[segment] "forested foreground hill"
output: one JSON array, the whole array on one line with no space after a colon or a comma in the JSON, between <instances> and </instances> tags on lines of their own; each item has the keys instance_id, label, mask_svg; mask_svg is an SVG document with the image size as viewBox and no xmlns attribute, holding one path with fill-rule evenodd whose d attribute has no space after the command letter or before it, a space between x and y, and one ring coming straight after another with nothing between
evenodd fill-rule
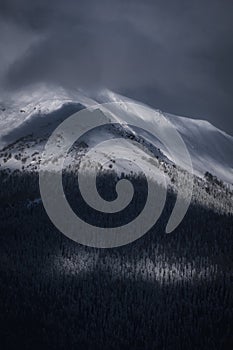
<instances>
[{"instance_id":1,"label":"forested foreground hill","mask_svg":"<svg viewBox=\"0 0 233 350\"><path fill-rule=\"evenodd\" d=\"M142 238L129 245L112 249L97 249L81 246L62 235L52 224L46 214L39 197L38 174L34 173L25 174L19 173L9 176L1 171L0 209L0 349L93 349L97 350L124 349L144 350L163 349L181 350L196 349L224 350L233 348L232 324L233 320L232 265L233 222L231 214L218 213L194 201L181 224L172 234L165 234L165 227L176 198L173 193L168 193L166 206L161 217L155 226ZM140 210L146 193L146 187L144 179L134 178L134 185L142 197L132 203L127 221ZM66 179L70 203L74 203L79 198L71 189L75 179L71 176ZM113 178L105 176L104 181L99 181L101 194L107 198L109 185ZM90 214L84 206L82 216L93 220L95 216ZM110 222L101 218L101 222L106 226Z\"/></svg>"}]
</instances>

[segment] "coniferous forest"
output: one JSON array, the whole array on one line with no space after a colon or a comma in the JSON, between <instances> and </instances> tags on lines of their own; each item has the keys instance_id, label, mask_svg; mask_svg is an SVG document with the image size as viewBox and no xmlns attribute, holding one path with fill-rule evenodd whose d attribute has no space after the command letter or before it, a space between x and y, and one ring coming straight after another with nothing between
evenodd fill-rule
<instances>
[{"instance_id":1,"label":"coniferous forest","mask_svg":"<svg viewBox=\"0 0 233 350\"><path fill-rule=\"evenodd\" d=\"M163 214L153 228L140 239L128 245L112 249L101 249L85 247L70 240L60 233L50 221L41 203L38 182L38 173L16 173L10 175L2 171L0 177L0 349L85 349L106 350L131 349L152 350L156 349L187 350L191 349L210 350L229 350L233 348L232 326L233 322L232 263L232 241L233 220L230 214L217 213L193 201L181 225L171 234L165 234L165 227L175 201L175 194L169 191ZM70 203L74 209L82 208L79 214L87 221L97 220L107 227L119 224L120 217L112 215L108 218L91 210L83 203L76 187L76 178L70 174L64 177L64 186ZM140 211L147 192L146 179L135 176L130 176L139 198L134 198L124 217L125 222L131 221L132 216ZM100 194L106 199L112 200L108 186L115 186L116 177L109 173L96 180Z\"/></svg>"}]
</instances>

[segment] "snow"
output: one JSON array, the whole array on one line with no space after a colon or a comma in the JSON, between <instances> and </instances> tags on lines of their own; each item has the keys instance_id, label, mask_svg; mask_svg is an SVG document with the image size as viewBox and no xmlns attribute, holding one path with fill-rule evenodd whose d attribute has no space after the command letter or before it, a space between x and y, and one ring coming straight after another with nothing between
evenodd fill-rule
<instances>
[{"instance_id":1,"label":"snow","mask_svg":"<svg viewBox=\"0 0 233 350\"><path fill-rule=\"evenodd\" d=\"M218 129L206 121L177 116L159 111L108 90L104 90L97 94L91 99L84 91L76 90L69 91L61 88L38 86L24 91L16 93L11 96L3 96L0 102L0 149L22 137L27 136L32 133L35 133L36 125L43 126L45 131L49 124L53 130L53 119L51 119L51 112L56 111L63 106L70 103L78 103L86 107L96 106L98 103L113 102L118 102L110 107L103 104L100 108L106 115L111 114L114 120L124 125L129 124L133 125L136 123L141 128L131 128L132 132L142 137L155 145L172 161L178 162L181 167L189 170L189 165L183 160L179 149L170 149L158 138L154 132L148 133L145 129L154 131L156 127L165 137L171 123L182 137L187 147L192 161L195 174L202 177L206 171L211 173L226 182L232 184L233 180L233 137ZM119 151L123 156L127 156L127 152L123 152L122 145L118 144L118 149L108 149L112 156ZM138 151L132 141L127 141L128 150L134 154L142 151ZM106 133L95 134L95 143L104 141ZM27 151L31 154L36 150L33 148ZM36 146L40 152L42 145L37 144Z\"/></svg>"},{"instance_id":2,"label":"snow","mask_svg":"<svg viewBox=\"0 0 233 350\"><path fill-rule=\"evenodd\" d=\"M207 121L203 120L199 120L183 117L161 112L150 107L135 109L135 105L132 105L132 109L127 103L135 101L115 93L106 91L102 95L102 100L108 102L118 102L118 112L115 111L118 115L117 119L123 121L119 116L124 116L125 118L126 113L130 113L135 117L131 117L132 123L134 118L141 118L141 127L153 127L154 121L156 118L157 127L165 130L167 126L162 117L160 116L162 115L172 124L182 137L190 154L195 174L202 177L206 171L211 173L226 182L232 184L233 182L233 137L215 127ZM140 130L140 135L141 135L158 146L169 159L173 160L169 151L161 142L152 135ZM181 166L188 170L185 163L182 163L178 150L174 150ZM141 106L145 106L141 103L137 102Z\"/></svg>"},{"instance_id":3,"label":"snow","mask_svg":"<svg viewBox=\"0 0 233 350\"><path fill-rule=\"evenodd\" d=\"M13 130L19 129L23 127L24 134L17 136L21 137L36 131L30 128L31 122L36 118L44 118L44 126L48 123L46 116L50 113L57 110L67 103L79 103L86 107L97 103L86 96L80 91L68 91L61 88L47 87L40 85L27 90L15 93L11 96L3 96L0 102L0 148L3 148L7 143L14 142L16 139L10 139L9 136Z\"/></svg>"}]
</instances>

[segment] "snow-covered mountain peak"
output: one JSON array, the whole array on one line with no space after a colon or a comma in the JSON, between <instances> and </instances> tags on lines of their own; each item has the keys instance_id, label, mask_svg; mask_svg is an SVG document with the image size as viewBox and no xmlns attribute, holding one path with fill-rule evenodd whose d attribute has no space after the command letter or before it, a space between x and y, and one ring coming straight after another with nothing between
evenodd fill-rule
<instances>
[{"instance_id":1,"label":"snow-covered mountain peak","mask_svg":"<svg viewBox=\"0 0 233 350\"><path fill-rule=\"evenodd\" d=\"M73 113L81 108L95 106L99 103L104 103L115 102L114 108L110 108L103 105L100 110L111 113L116 121L123 125L127 122L140 120L141 130L132 130L133 134L137 132L138 136L157 146L168 159L172 160L171 155L164 145L154 136L143 131L156 123L161 130L165 129L168 126L166 121L170 122L183 138L191 157L195 173L202 177L207 171L215 175L227 183L232 183L233 175L233 137L218 129L208 122L203 120L198 120L165 113L147 106L142 103L105 89L90 97L83 91L66 90L61 88L48 87L40 86L27 91L15 94L10 98L4 98L1 103L0 112L0 123L1 127L0 138L0 148L4 147L22 137L33 134L41 130L41 133L50 133L61 119ZM187 165L183 164L184 169Z\"/></svg>"},{"instance_id":2,"label":"snow-covered mountain peak","mask_svg":"<svg viewBox=\"0 0 233 350\"><path fill-rule=\"evenodd\" d=\"M122 115L121 111L132 109L131 112L143 121L147 126L154 121L155 116L160 128L166 128L166 124L164 122L164 118L160 118L160 115L164 117L172 124L182 137L187 147L191 157L195 173L201 177L207 171L215 175L224 181L232 184L233 180L233 137L221 130L217 128L209 122L205 120L194 119L161 112L160 110L156 110L141 103L120 95L106 89L102 94L102 101L107 102L117 102L119 106L119 115ZM170 156L168 150L157 140L152 140L151 135L146 135L150 140L156 142L163 152L169 159ZM146 109L140 109L140 113L135 109L135 105L133 104L131 109L129 102L137 103Z\"/></svg>"},{"instance_id":3,"label":"snow-covered mountain peak","mask_svg":"<svg viewBox=\"0 0 233 350\"><path fill-rule=\"evenodd\" d=\"M89 98L83 91L79 90L76 91L72 90L66 90L61 87L38 85L39 86L34 86L18 92L16 92L11 95L2 96L0 103L0 149L7 144L4 141L4 137L10 134L15 129L22 127L26 123L30 121L34 118L45 117L51 113L59 109L65 104L78 103L86 107L97 103ZM45 120L46 124L50 120Z\"/></svg>"}]
</instances>

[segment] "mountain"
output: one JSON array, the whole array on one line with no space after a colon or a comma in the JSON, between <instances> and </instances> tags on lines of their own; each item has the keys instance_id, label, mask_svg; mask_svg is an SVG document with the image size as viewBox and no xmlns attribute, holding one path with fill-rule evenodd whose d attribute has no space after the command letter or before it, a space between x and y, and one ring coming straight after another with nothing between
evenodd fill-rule
<instances>
[{"instance_id":1,"label":"mountain","mask_svg":"<svg viewBox=\"0 0 233 350\"><path fill-rule=\"evenodd\" d=\"M190 154L194 170L197 175L203 176L206 171L210 172L228 183L232 183L233 175L233 137L215 127L207 121L203 120L198 120L174 115L166 113L147 107L143 115L137 115L138 118L141 118L143 128L144 125L148 126L153 124L153 113L157 116L162 115L169 120L182 137ZM137 102L106 90L106 96L102 100L109 102L119 102L119 117L121 114L121 110L126 102ZM149 139L157 143L165 155L166 155L170 158L169 153L166 149L163 144L153 138ZM185 169L185 165L180 158L181 164ZM161 119L160 123L164 122ZM165 125L161 127L167 127Z\"/></svg>"},{"instance_id":2,"label":"mountain","mask_svg":"<svg viewBox=\"0 0 233 350\"><path fill-rule=\"evenodd\" d=\"M232 334L231 325L233 317L232 280L232 194L230 183L232 174L232 138L206 122L166 114L109 91L104 91L90 98L82 91L38 88L32 91L17 94L1 102L0 123L1 127L0 176L0 280L0 325L3 348L42 349L131 349L135 350L148 349L232 349ZM148 189L144 176L135 174L139 165L147 176L160 173L167 183L166 200L162 213L158 220L141 238L123 246L104 249L80 244L64 235L51 221L41 200L38 171L41 164L44 147L53 130L75 112L85 113L85 107L89 107L98 112L107 123L110 118L116 123L94 129L81 137L70 149L64 163L63 184L65 196L74 212L86 223L95 225L96 229L107 228L106 237L112 228L126 225L138 217L147 205ZM88 182L96 161L104 164L105 171L96 176L96 187L101 198L114 203L119 176L130 180L134 189L134 195L129 205L118 212L99 212L85 202L77 184L77 175L83 163L87 165L86 170ZM192 201L183 219L171 234L164 234L180 193L185 196L189 190L190 179L193 180ZM166 147L172 145L170 131L178 130L188 148L194 167L194 177L190 172L190 166L181 155L181 150ZM60 151L56 148L48 164L52 164ZM145 221L154 214L150 204ZM61 218L66 217L63 209L57 212ZM80 229L76 233L88 234L88 230ZM97 104L106 102L120 102L116 104ZM127 235L128 231L135 232L124 228L123 234ZM62 135L58 134L57 147ZM52 198L56 193L52 185Z\"/></svg>"},{"instance_id":3,"label":"mountain","mask_svg":"<svg viewBox=\"0 0 233 350\"><path fill-rule=\"evenodd\" d=\"M143 131L144 127L147 129L153 127L156 122L162 132L166 127L166 123L164 123L164 117L170 122L179 133L183 139L190 154L195 174L201 177L207 172L211 173L228 184L232 184L233 172L233 137L218 129L206 121L177 116L159 111L110 91L105 90L91 98L87 96L81 91L66 91L62 88L50 89L39 87L41 88L28 92L16 94L12 99L6 99L0 103L0 123L1 127L0 138L0 147L4 148L22 138L28 138L31 134L31 140L34 139L29 146L31 151L41 152L44 145L43 142L36 142L38 147L35 147L35 140L41 138L51 133L56 126L69 115L86 107L93 106L100 103L118 102L110 112L118 123L125 125L128 121L140 121L141 129L130 130L135 134L152 144L162 151L163 155L172 161L174 160L164 144L152 134ZM103 141L107 134L103 132L99 134L92 135L92 142L95 138L95 143ZM186 165L177 150L172 150L175 154L180 166L186 169ZM17 162L8 161L6 165L17 167ZM132 142L127 142L128 148L132 147ZM138 109L135 108L135 103L138 104ZM16 152L15 148L12 152Z\"/></svg>"}]
</instances>

